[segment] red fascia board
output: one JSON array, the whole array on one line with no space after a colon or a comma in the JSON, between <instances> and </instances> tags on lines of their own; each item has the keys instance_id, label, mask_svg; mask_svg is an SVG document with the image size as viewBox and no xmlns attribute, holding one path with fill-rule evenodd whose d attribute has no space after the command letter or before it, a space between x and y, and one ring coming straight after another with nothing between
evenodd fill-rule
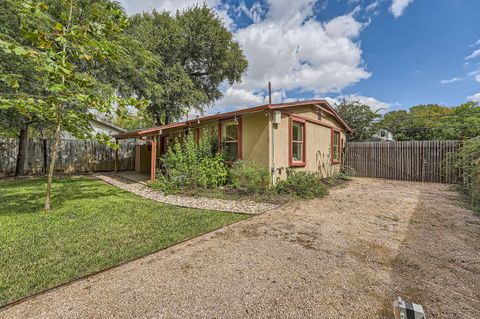
<instances>
[{"instance_id":1,"label":"red fascia board","mask_svg":"<svg viewBox=\"0 0 480 319\"><path fill-rule=\"evenodd\" d=\"M159 134L166 129L190 125L200 122L210 120L218 120L239 115L251 113L266 110L274 110L298 106L305 106L310 105L322 107L322 110L336 118L345 128L347 132L351 132L350 128L330 105L326 100L307 100L303 101L293 102L288 103L272 104L271 105L267 104L254 107L218 114L205 116L194 119L172 124L145 129L113 135L113 137L117 139L140 137Z\"/></svg>"}]
</instances>

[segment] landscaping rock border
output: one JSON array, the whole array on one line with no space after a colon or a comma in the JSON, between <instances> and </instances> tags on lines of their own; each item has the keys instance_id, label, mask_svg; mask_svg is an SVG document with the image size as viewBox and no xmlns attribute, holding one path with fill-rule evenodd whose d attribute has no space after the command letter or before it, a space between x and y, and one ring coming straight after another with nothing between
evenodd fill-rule
<instances>
[{"instance_id":1,"label":"landscaping rock border","mask_svg":"<svg viewBox=\"0 0 480 319\"><path fill-rule=\"evenodd\" d=\"M112 185L133 193L139 196L159 202L178 206L190 208L214 210L218 211L240 213L255 215L277 208L277 205L266 203L262 203L251 201L244 201L217 199L198 197L193 197L174 195L166 195L158 191L153 190L141 183L125 179L118 175L107 173L94 173L94 177Z\"/></svg>"}]
</instances>

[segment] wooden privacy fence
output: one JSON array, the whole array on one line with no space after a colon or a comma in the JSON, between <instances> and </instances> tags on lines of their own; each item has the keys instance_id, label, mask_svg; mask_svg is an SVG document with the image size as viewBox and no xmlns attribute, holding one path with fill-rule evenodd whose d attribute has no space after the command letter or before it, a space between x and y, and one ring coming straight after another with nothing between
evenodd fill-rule
<instances>
[{"instance_id":1,"label":"wooden privacy fence","mask_svg":"<svg viewBox=\"0 0 480 319\"><path fill-rule=\"evenodd\" d=\"M62 139L55 166L55 170L60 172L71 173L93 172L100 171L114 171L115 151L107 146L96 141L90 140ZM52 141L40 140L29 140L27 144L27 155L25 163L25 174L41 174L46 172ZM18 141L15 139L2 138L0 141L0 175L9 175L15 173L16 159L18 148ZM119 143L118 159L118 170L134 170L135 146L135 142L129 142L125 141Z\"/></svg>"},{"instance_id":2,"label":"wooden privacy fence","mask_svg":"<svg viewBox=\"0 0 480 319\"><path fill-rule=\"evenodd\" d=\"M427 182L456 183L459 178L459 172L453 168L452 160L448 153L456 153L461 145L460 141L441 140L443 141L410 141L388 142L346 142L344 164L354 169L359 177L371 177L401 180Z\"/></svg>"}]
</instances>

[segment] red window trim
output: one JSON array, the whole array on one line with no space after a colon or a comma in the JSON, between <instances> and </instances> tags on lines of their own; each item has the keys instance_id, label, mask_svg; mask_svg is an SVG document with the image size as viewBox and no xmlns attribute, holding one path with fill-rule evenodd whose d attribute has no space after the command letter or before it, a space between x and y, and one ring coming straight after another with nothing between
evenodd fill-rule
<instances>
[{"instance_id":1,"label":"red window trim","mask_svg":"<svg viewBox=\"0 0 480 319\"><path fill-rule=\"evenodd\" d=\"M341 147L341 130L335 128L331 128L331 163L333 164L337 164L341 163L342 150ZM334 159L334 135L336 131L339 135L338 143L338 159Z\"/></svg>"},{"instance_id":2,"label":"red window trim","mask_svg":"<svg viewBox=\"0 0 480 319\"><path fill-rule=\"evenodd\" d=\"M288 131L289 136L288 140L289 146L288 145L289 153L289 167L304 167L306 164L306 121L303 119L293 116L289 116L289 133ZM302 156L302 161L293 161L293 152L292 148L293 140L293 125L295 122L303 124L302 125L302 135L303 139Z\"/></svg>"},{"instance_id":3,"label":"red window trim","mask_svg":"<svg viewBox=\"0 0 480 319\"><path fill-rule=\"evenodd\" d=\"M237 118L238 126L238 156L237 160L242 160L243 156L243 151L242 146L243 142L242 141L243 129L242 118L240 117L241 118ZM222 126L224 122L229 122L235 119L233 118L229 118L225 119L222 119L222 120L218 122L218 137L219 149L221 152L222 144Z\"/></svg>"}]
</instances>

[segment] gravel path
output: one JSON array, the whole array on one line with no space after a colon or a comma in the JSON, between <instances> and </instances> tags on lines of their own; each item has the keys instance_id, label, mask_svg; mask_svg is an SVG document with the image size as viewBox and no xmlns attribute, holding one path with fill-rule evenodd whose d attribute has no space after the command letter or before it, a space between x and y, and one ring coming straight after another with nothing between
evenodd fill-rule
<instances>
[{"instance_id":1,"label":"gravel path","mask_svg":"<svg viewBox=\"0 0 480 319\"><path fill-rule=\"evenodd\" d=\"M131 192L143 197L149 199L168 204L191 208L214 210L228 212L233 212L249 214L258 214L276 208L276 205L251 201L242 201L218 199L195 197L191 197L175 195L165 195L158 191L154 191L142 184L110 174L94 174L93 176L115 186Z\"/></svg>"},{"instance_id":2,"label":"gravel path","mask_svg":"<svg viewBox=\"0 0 480 319\"><path fill-rule=\"evenodd\" d=\"M327 198L288 205L280 209L262 214L194 239L125 265L38 296L0 312L0 318L252 318L392 318L391 302L397 295L422 303L427 312L427 318L480 318L480 291L479 287L480 261L480 222L473 212L462 207L457 193L451 191L448 185L402 182L368 179L357 179L333 190Z\"/></svg>"}]
</instances>

